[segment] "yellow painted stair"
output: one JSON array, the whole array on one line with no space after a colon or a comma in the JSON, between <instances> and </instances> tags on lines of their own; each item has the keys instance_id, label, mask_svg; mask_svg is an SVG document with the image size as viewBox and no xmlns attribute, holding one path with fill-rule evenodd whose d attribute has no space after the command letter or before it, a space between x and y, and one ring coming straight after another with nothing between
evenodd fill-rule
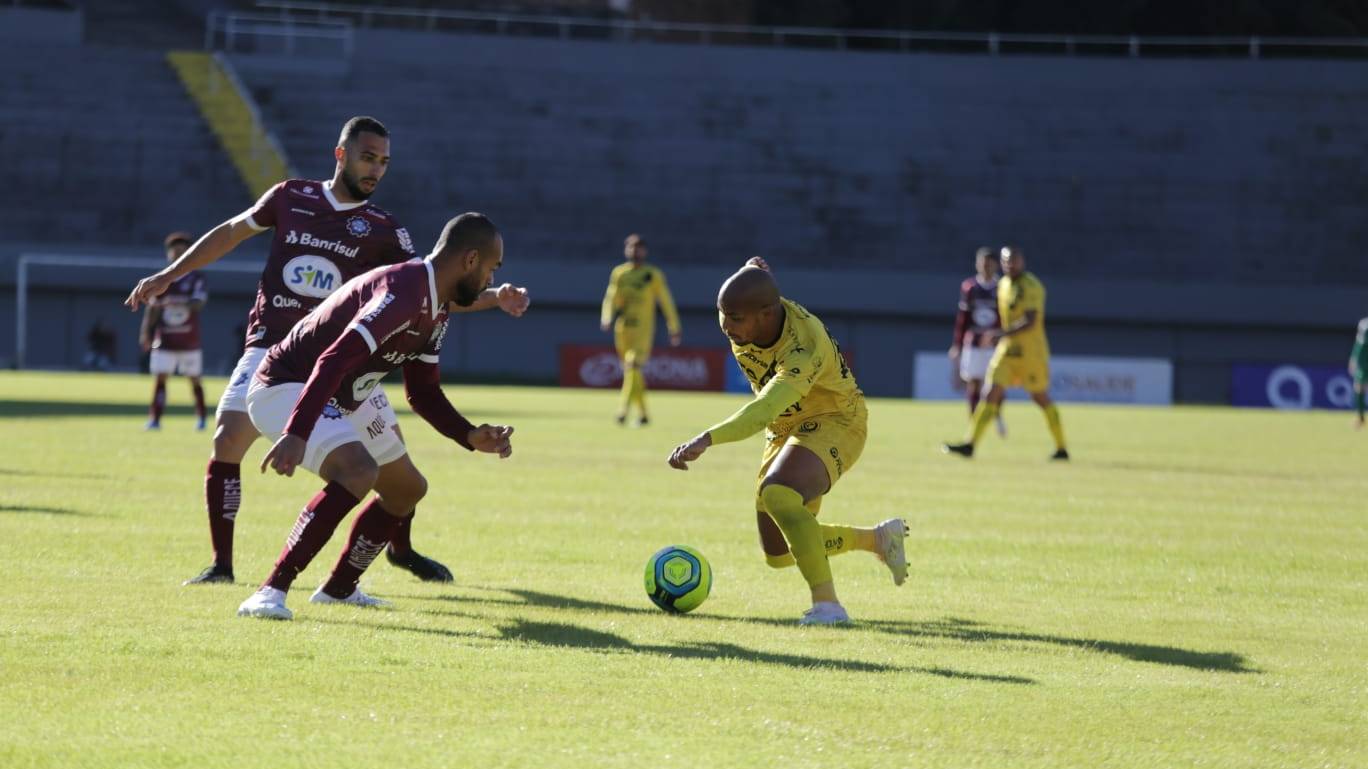
<instances>
[{"instance_id":1,"label":"yellow painted stair","mask_svg":"<svg viewBox=\"0 0 1368 769\"><path fill-rule=\"evenodd\" d=\"M249 96L236 76L220 58L210 53L197 51L170 51L167 56L169 62L253 195L259 196L276 183L292 175L288 161L278 143L267 133Z\"/></svg>"}]
</instances>

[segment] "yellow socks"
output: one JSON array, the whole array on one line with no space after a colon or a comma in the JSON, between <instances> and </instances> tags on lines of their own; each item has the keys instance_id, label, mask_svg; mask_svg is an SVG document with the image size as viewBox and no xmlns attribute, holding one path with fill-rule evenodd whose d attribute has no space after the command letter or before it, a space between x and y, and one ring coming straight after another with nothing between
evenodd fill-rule
<instances>
[{"instance_id":1,"label":"yellow socks","mask_svg":"<svg viewBox=\"0 0 1368 769\"><path fill-rule=\"evenodd\" d=\"M1061 450L1066 448L1061 419L1056 405L1052 403L1049 407L1043 410L1046 418L1049 430L1056 444L1056 448Z\"/></svg>"},{"instance_id":2,"label":"yellow socks","mask_svg":"<svg viewBox=\"0 0 1368 769\"><path fill-rule=\"evenodd\" d=\"M645 416L645 386L644 377L639 367L633 366L624 367L619 413L625 416L632 405L637 405L641 414Z\"/></svg>"},{"instance_id":3,"label":"yellow socks","mask_svg":"<svg viewBox=\"0 0 1368 769\"><path fill-rule=\"evenodd\" d=\"M980 404L973 416L972 431L968 443L976 444L983 433L996 417L999 411L998 406L990 404L985 399Z\"/></svg>"},{"instance_id":4,"label":"yellow socks","mask_svg":"<svg viewBox=\"0 0 1368 769\"><path fill-rule=\"evenodd\" d=\"M825 549L822 528L804 505L801 495L793 489L772 483L763 489L760 496L768 512L783 533L789 545L792 556L808 585L814 587L832 582L832 576Z\"/></svg>"}]
</instances>

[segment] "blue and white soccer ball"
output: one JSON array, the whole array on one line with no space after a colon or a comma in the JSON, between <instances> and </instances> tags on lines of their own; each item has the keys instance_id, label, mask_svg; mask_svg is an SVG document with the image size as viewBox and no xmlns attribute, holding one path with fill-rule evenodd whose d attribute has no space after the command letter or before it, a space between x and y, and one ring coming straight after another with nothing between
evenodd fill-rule
<instances>
[{"instance_id":1,"label":"blue and white soccer ball","mask_svg":"<svg viewBox=\"0 0 1368 769\"><path fill-rule=\"evenodd\" d=\"M686 613L700 606L709 594L712 581L711 566L700 552L688 546L668 546L655 553L647 562L645 572L645 589L652 601L663 610L673 613Z\"/></svg>"}]
</instances>

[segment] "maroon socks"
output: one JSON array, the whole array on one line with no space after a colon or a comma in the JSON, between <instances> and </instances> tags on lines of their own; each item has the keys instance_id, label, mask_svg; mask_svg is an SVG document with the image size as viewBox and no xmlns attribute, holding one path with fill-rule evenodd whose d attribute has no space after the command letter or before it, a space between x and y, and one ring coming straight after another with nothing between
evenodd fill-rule
<instances>
[{"instance_id":1,"label":"maroon socks","mask_svg":"<svg viewBox=\"0 0 1368 769\"><path fill-rule=\"evenodd\" d=\"M340 522L360 501L340 484L331 481L308 504L301 512L265 585L287 592L298 574L305 569L330 538ZM357 527L362 523L358 518Z\"/></svg>"},{"instance_id":2,"label":"maroon socks","mask_svg":"<svg viewBox=\"0 0 1368 769\"><path fill-rule=\"evenodd\" d=\"M346 598L355 591L360 577L390 541L396 530L403 522L407 522L412 516L401 519L389 514L381 505L377 497L359 515L354 522L346 547L341 554L329 579L322 588L325 593L336 598Z\"/></svg>"},{"instance_id":3,"label":"maroon socks","mask_svg":"<svg viewBox=\"0 0 1368 769\"><path fill-rule=\"evenodd\" d=\"M240 468L239 464L214 461L209 461L205 479L205 495L215 564L231 571L233 555L234 523L239 508L241 493Z\"/></svg>"}]
</instances>

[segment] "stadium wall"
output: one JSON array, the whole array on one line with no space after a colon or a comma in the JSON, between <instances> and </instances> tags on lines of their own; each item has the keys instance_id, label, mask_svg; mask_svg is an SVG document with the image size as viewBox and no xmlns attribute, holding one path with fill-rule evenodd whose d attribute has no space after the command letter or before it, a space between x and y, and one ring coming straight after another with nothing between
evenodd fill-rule
<instances>
[{"instance_id":1,"label":"stadium wall","mask_svg":"<svg viewBox=\"0 0 1368 769\"><path fill-rule=\"evenodd\" d=\"M1229 402L1232 366L1252 363L1342 365L1352 341L1353 320L1330 328L1318 321L1326 302L1353 308L1368 306L1368 290L1346 289L1328 295L1294 291L1280 297L1276 288L1252 289L1223 313L1219 302L1186 301L1177 321L1162 319L1166 304L1156 303L1148 315L1128 313L1123 307L1104 307L1095 282L1063 279L1050 283L1049 336L1055 354L1171 360L1174 365L1174 399L1180 402ZM784 292L818 313L842 344L855 352L855 371L864 390L874 396L906 397L912 394L915 354L948 348L959 276L854 269L839 275L775 264ZM517 233L509 232L506 266L496 278L531 286L534 309L517 321L495 311L456 317L443 354L443 371L455 380L553 382L558 377L558 347L562 344L606 344L611 338L598 330L598 304L615 258L611 253L598 265L554 263L522 254ZM29 366L78 368L88 329L100 317L116 328L122 368L135 368L138 317L119 304L137 277L135 271L34 269L30 319ZM240 351L240 333L257 281L250 275L212 274L204 335L206 368L211 373L226 373ZM718 285L730 270L721 266L685 266L662 260L681 311L686 346L725 348L713 307ZM0 317L14 318L14 253L0 253ZM11 333L0 338L0 364L14 359L14 338ZM264 256L251 241L233 260L260 263ZM1176 289L1167 288L1169 298L1182 298ZM118 256L150 256L129 251Z\"/></svg>"}]
</instances>

